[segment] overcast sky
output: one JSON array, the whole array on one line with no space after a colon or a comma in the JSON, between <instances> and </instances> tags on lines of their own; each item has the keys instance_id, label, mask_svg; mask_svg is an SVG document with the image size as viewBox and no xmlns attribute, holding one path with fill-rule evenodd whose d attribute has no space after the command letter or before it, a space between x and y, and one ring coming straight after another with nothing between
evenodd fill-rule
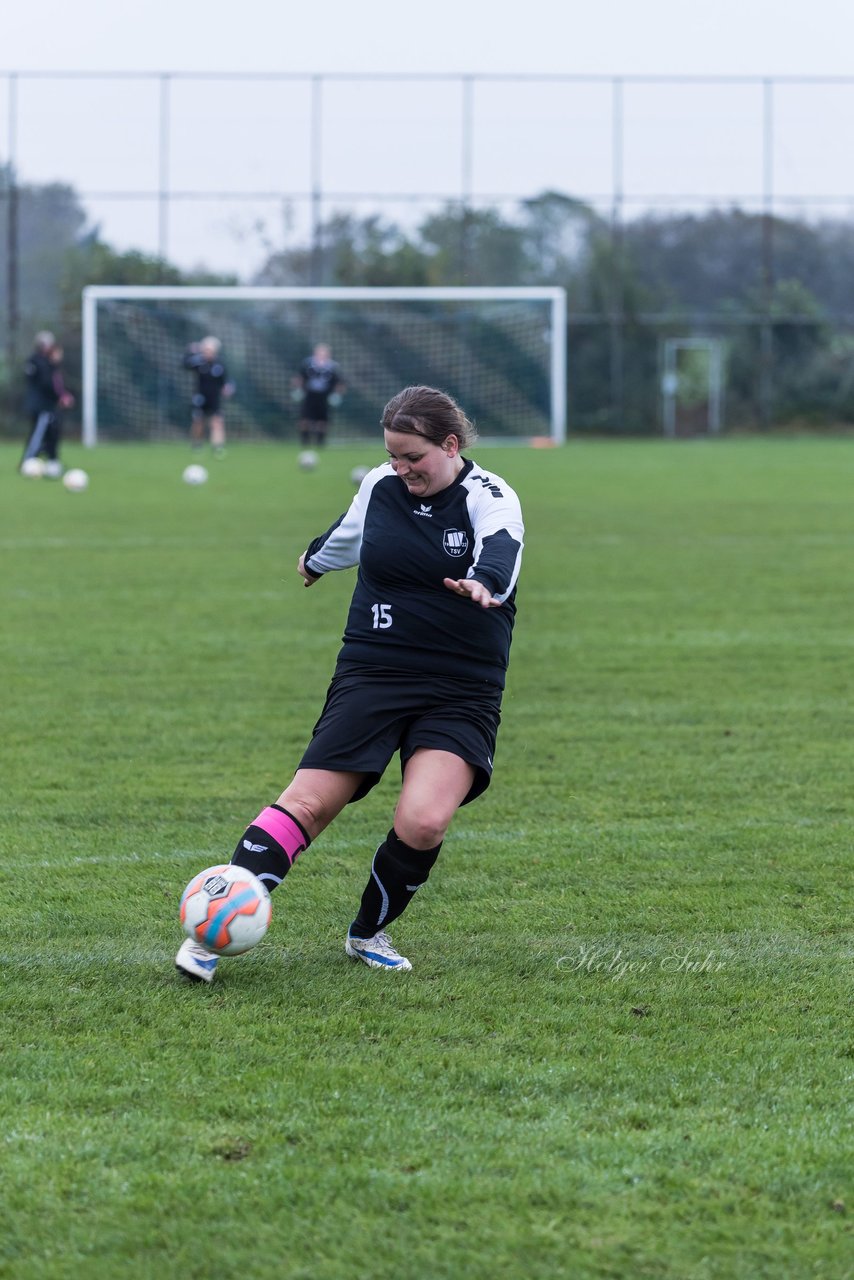
<instances>
[{"instance_id":1,"label":"overcast sky","mask_svg":"<svg viewBox=\"0 0 854 1280\"><path fill-rule=\"evenodd\" d=\"M593 0L428 0L423 5L409 0L323 0L319 3L285 4L278 0L206 0L192 5L185 0L120 0L109 6L98 0L41 0L31 5L11 0L4 7L0 53L3 69L110 69L334 71L490 71L630 73L703 73L848 75L854 66L854 9L849 0L810 0L809 4L772 0Z\"/></svg>"},{"instance_id":2,"label":"overcast sky","mask_svg":"<svg viewBox=\"0 0 854 1280\"><path fill-rule=\"evenodd\" d=\"M424 5L386 0L324 0L314 6L270 0L143 0L106 6L102 0L41 0L32 6L9 0L0 23L0 71L117 71L351 73L498 73L625 76L847 76L854 73L854 3L850 0L813 0L807 5L777 0L583 0L428 0ZM405 202L417 191L441 201L459 195L467 173L474 198L500 204L552 186L607 207L615 184L614 99L608 83L570 86L478 83L471 99L472 143L466 172L461 82L326 83L323 90L320 181L326 196L322 212L344 206L405 222L428 205ZM310 149L312 104L310 84L178 81L170 87L166 183L172 193L165 235L167 255L185 267L201 261L248 277L271 249L305 236L317 166ZM91 219L117 248L162 249L165 226L156 194L164 174L157 80L78 82L22 78L11 96L8 78L0 80L0 160L11 147L23 181L70 181L82 195ZM620 170L627 216L649 206L693 208L712 202L755 206L767 181L762 85L630 86L623 95ZM802 212L852 215L854 179L838 140L854 133L854 85L781 85L774 98L771 177L776 198L806 201ZM376 201L349 199L355 192L374 193ZM278 192L292 194L286 217Z\"/></svg>"}]
</instances>

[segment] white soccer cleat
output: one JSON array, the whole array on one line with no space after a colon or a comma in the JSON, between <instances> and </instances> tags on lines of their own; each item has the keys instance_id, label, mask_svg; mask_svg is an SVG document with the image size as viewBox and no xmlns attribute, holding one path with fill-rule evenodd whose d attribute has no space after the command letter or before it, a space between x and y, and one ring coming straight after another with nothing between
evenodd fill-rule
<instances>
[{"instance_id":1,"label":"white soccer cleat","mask_svg":"<svg viewBox=\"0 0 854 1280\"><path fill-rule=\"evenodd\" d=\"M201 981L209 984L213 981L219 957L188 937L183 943L176 956L175 963L177 969L184 976L194 981Z\"/></svg>"},{"instance_id":2,"label":"white soccer cleat","mask_svg":"<svg viewBox=\"0 0 854 1280\"><path fill-rule=\"evenodd\" d=\"M394 948L387 933L381 931L370 938L364 939L352 937L348 934L345 944L346 954L352 958L360 960L370 967L390 970L409 971L413 968L410 961Z\"/></svg>"}]
</instances>

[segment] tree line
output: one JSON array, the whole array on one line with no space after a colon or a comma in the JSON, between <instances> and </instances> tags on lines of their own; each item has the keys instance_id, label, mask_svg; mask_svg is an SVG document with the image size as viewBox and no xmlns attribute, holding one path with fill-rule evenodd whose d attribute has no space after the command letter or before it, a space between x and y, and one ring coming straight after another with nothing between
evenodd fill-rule
<instances>
[{"instance_id":1,"label":"tree line","mask_svg":"<svg viewBox=\"0 0 854 1280\"><path fill-rule=\"evenodd\" d=\"M508 208L446 205L407 227L381 216L333 212L317 229L312 243L298 243L270 253L250 283L285 285L561 285L568 296L567 364L570 429L585 431L654 431L659 429L662 342L669 337L703 336L720 339L724 355L727 426L848 424L854 422L854 310L848 300L849 281L854 277L854 223L841 219L770 218L734 207L690 213L668 211L615 221L581 200L548 190ZM17 254L13 265L8 251L9 171L0 167L0 297L9 298L9 265L16 271L21 361L34 331L47 326L63 334L68 381L80 383L80 294L84 284L238 284L235 277L201 269L187 272L155 256L114 250L89 220L79 197L67 183L16 187ZM7 426L20 398L20 359L11 368L8 308L0 338L0 392ZM707 386L686 367L682 398L702 401Z\"/></svg>"}]
</instances>

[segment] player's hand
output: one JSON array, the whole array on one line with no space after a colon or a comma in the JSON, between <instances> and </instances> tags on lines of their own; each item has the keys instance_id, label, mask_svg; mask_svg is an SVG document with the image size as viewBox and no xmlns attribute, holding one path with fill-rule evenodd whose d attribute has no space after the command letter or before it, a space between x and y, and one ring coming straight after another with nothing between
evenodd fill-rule
<instances>
[{"instance_id":1,"label":"player's hand","mask_svg":"<svg viewBox=\"0 0 854 1280\"><path fill-rule=\"evenodd\" d=\"M297 567L299 574L304 578L304 587L309 587L315 584L320 579L311 574L305 566L305 554L303 553L299 559Z\"/></svg>"},{"instance_id":2,"label":"player's hand","mask_svg":"<svg viewBox=\"0 0 854 1280\"><path fill-rule=\"evenodd\" d=\"M72 408L75 402L74 396L69 393L64 393L59 400L59 404L62 409Z\"/></svg>"},{"instance_id":3,"label":"player's hand","mask_svg":"<svg viewBox=\"0 0 854 1280\"><path fill-rule=\"evenodd\" d=\"M222 389L222 393L225 398L229 398L234 395L236 388L235 383L227 382Z\"/></svg>"},{"instance_id":4,"label":"player's hand","mask_svg":"<svg viewBox=\"0 0 854 1280\"><path fill-rule=\"evenodd\" d=\"M469 598L475 603L484 608L499 607L502 602L493 596L485 585L474 579L467 578L456 580L444 577L443 582L446 588L458 595Z\"/></svg>"}]
</instances>

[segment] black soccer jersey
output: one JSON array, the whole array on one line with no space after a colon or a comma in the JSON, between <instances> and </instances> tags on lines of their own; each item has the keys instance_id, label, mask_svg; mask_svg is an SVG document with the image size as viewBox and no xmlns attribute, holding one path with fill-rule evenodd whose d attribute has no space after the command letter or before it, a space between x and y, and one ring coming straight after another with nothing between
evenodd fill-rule
<instances>
[{"instance_id":1,"label":"black soccer jersey","mask_svg":"<svg viewBox=\"0 0 854 1280\"><path fill-rule=\"evenodd\" d=\"M450 487L423 500L413 497L388 462L368 473L349 509L333 526L309 545L304 564L313 575L358 565L358 574L339 658L410 671L481 678L503 687L515 615L515 598L524 534L519 498L502 479L467 460ZM500 607L484 608L444 587L443 578L477 578L502 602Z\"/></svg>"},{"instance_id":2,"label":"black soccer jersey","mask_svg":"<svg viewBox=\"0 0 854 1280\"><path fill-rule=\"evenodd\" d=\"M228 379L226 368L219 358L209 360L199 352L188 352L183 359L183 366L196 374L198 381L198 393L192 398L195 407L214 409L218 408L222 390Z\"/></svg>"},{"instance_id":3,"label":"black soccer jersey","mask_svg":"<svg viewBox=\"0 0 854 1280\"><path fill-rule=\"evenodd\" d=\"M305 392L326 396L332 393L341 381L339 366L333 361L322 363L316 362L312 357L308 357L302 361L300 368L300 374Z\"/></svg>"}]
</instances>

